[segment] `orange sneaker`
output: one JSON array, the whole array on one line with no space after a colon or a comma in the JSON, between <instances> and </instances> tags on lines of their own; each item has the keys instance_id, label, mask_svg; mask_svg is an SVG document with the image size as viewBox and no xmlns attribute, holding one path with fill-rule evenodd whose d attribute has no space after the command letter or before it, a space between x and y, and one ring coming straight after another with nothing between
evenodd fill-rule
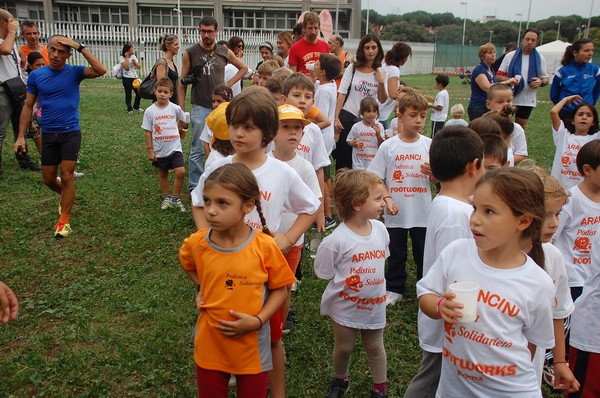
<instances>
[{"instance_id":1,"label":"orange sneaker","mask_svg":"<svg viewBox=\"0 0 600 398\"><path fill-rule=\"evenodd\" d=\"M60 238L67 237L71 234L72 230L69 223L65 223L59 222L55 225L55 229L54 236L56 238Z\"/></svg>"}]
</instances>

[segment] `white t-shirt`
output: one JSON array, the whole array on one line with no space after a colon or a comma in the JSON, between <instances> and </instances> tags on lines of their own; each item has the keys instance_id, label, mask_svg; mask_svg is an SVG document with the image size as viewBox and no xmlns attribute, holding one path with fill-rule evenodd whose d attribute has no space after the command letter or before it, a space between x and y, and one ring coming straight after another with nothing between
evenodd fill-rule
<instances>
[{"instance_id":1,"label":"white t-shirt","mask_svg":"<svg viewBox=\"0 0 600 398\"><path fill-rule=\"evenodd\" d=\"M346 69L337 92L347 96L347 100L343 107L343 109L356 116L359 115L360 104L362 100L367 97L373 97L378 101L377 97L379 86L375 78L374 72L364 73L356 70L353 80L352 77L353 65L351 64ZM352 86L349 93L348 92L351 82Z\"/></svg>"},{"instance_id":2,"label":"white t-shirt","mask_svg":"<svg viewBox=\"0 0 600 398\"><path fill-rule=\"evenodd\" d=\"M298 155L296 155L293 159L284 162L296 171L304 183L310 188L317 198L322 198L322 193L318 181L316 173L312 165L305 159ZM298 217L298 215L287 209L283 209L281 217L281 223L277 232L284 233L290 229L296 221ZM304 241L304 234L292 245L294 246L300 246ZM267 155L274 158L274 156L272 152Z\"/></svg>"},{"instance_id":3,"label":"white t-shirt","mask_svg":"<svg viewBox=\"0 0 600 398\"><path fill-rule=\"evenodd\" d=\"M568 281L564 264L560 251L550 243L544 243L542 246L545 257L545 265L544 269L552 279L554 287L554 299L552 303L553 319L563 319L572 313L575 307L573 303L568 285ZM533 361L535 368L539 385L541 386L545 356L544 350L536 350Z\"/></svg>"},{"instance_id":4,"label":"white t-shirt","mask_svg":"<svg viewBox=\"0 0 600 398\"><path fill-rule=\"evenodd\" d=\"M3 82L12 78L19 76L19 72L21 61L18 51L17 45L15 43L13 46L12 54L16 57L16 61L10 54L6 55L0 55L0 82ZM0 38L0 43L1 45L5 39Z\"/></svg>"},{"instance_id":5,"label":"white t-shirt","mask_svg":"<svg viewBox=\"0 0 600 398\"><path fill-rule=\"evenodd\" d=\"M207 124L205 124L199 138L201 142L211 145L213 134L212 130L209 128Z\"/></svg>"},{"instance_id":6,"label":"white t-shirt","mask_svg":"<svg viewBox=\"0 0 600 398\"><path fill-rule=\"evenodd\" d=\"M569 189L583 181L583 177L577 169L576 161L576 157L581 147L592 140L600 138L600 134L587 135L583 136L572 134L566 128L561 120L558 130L553 130L553 138L556 150L552 166L551 175L560 181L565 189Z\"/></svg>"},{"instance_id":7,"label":"white t-shirt","mask_svg":"<svg viewBox=\"0 0 600 398\"><path fill-rule=\"evenodd\" d=\"M257 180L260 191L262 209L267 225L271 231L279 231L281 216L283 209L290 209L296 214L314 214L320 206L320 201L311 190L301 179L297 172L286 164L272 157L267 156L264 164L252 171ZM191 193L192 205L198 207L204 207L203 196L204 183L208 175L219 167L233 162L233 156L229 156L221 160L214 162L202 175L197 186ZM253 208L253 211L245 217L245 223L255 229L262 230L262 225L257 211Z\"/></svg>"},{"instance_id":8,"label":"white t-shirt","mask_svg":"<svg viewBox=\"0 0 600 398\"><path fill-rule=\"evenodd\" d=\"M359 121L353 125L347 137L347 142L351 142L355 139L360 141L360 147L352 147L352 168L357 169L366 170L375 156L379 147L376 135L375 128L365 125L363 121ZM385 134L384 129L381 123L376 122L379 128L379 134L382 139L385 139Z\"/></svg>"},{"instance_id":9,"label":"white t-shirt","mask_svg":"<svg viewBox=\"0 0 600 398\"><path fill-rule=\"evenodd\" d=\"M379 105L379 120L387 120L393 111L395 107L396 101L391 98L388 93L388 98L384 103ZM399 78L400 76L400 72L399 68L393 65L384 65L383 68L386 72L385 87L387 92L389 93L389 80L394 77Z\"/></svg>"},{"instance_id":10,"label":"white t-shirt","mask_svg":"<svg viewBox=\"0 0 600 398\"><path fill-rule=\"evenodd\" d=\"M429 177L420 171L421 164L427 162L431 142L430 138L420 135L417 141L412 143L407 143L401 140L398 135L383 142L368 169L383 179L389 192L399 209L398 214L393 216L385 213L384 217L386 226L392 228L403 228L426 227L432 199L431 195Z\"/></svg>"},{"instance_id":11,"label":"white t-shirt","mask_svg":"<svg viewBox=\"0 0 600 398\"><path fill-rule=\"evenodd\" d=\"M139 62L136 56L135 55L131 55L129 59L128 69L123 68L122 71L122 76L126 78L138 78L138 74L136 66L133 64L134 60L137 64ZM122 64L125 60L125 58L121 55L118 62Z\"/></svg>"},{"instance_id":12,"label":"white t-shirt","mask_svg":"<svg viewBox=\"0 0 600 398\"><path fill-rule=\"evenodd\" d=\"M223 159L227 156L225 156L219 152L213 149L211 149L209 156L208 156L204 167L207 169L215 162L221 159Z\"/></svg>"},{"instance_id":13,"label":"white t-shirt","mask_svg":"<svg viewBox=\"0 0 600 398\"><path fill-rule=\"evenodd\" d=\"M463 119L458 119L452 118L445 123L445 126L463 126L468 127L468 122L467 122Z\"/></svg>"},{"instance_id":14,"label":"white t-shirt","mask_svg":"<svg viewBox=\"0 0 600 398\"><path fill-rule=\"evenodd\" d=\"M330 126L322 130L323 139L328 156L335 147L334 132L334 127L335 111L337 100L337 87L334 81L329 83L319 84L315 93L315 105L331 122Z\"/></svg>"},{"instance_id":15,"label":"white t-shirt","mask_svg":"<svg viewBox=\"0 0 600 398\"><path fill-rule=\"evenodd\" d=\"M461 239L453 242L444 249L432 268L417 284L417 295L434 294L441 296L449 289L449 285L456 281L474 282L480 285L476 321L471 323L446 324L444 328L442 370L436 397L503 397L538 398L542 397L528 346L529 342L536 345L538 350L545 350L554 346L552 307L554 292L551 278L528 257L522 266L511 269L499 269L491 267L481 261L476 244L473 239Z\"/></svg>"},{"instance_id":16,"label":"white t-shirt","mask_svg":"<svg viewBox=\"0 0 600 398\"><path fill-rule=\"evenodd\" d=\"M315 123L311 123L304 127L304 133L296 151L297 155L298 154L310 162L313 166L315 170L329 166L331 163L328 152L327 152L321 130Z\"/></svg>"},{"instance_id":17,"label":"white t-shirt","mask_svg":"<svg viewBox=\"0 0 600 398\"><path fill-rule=\"evenodd\" d=\"M591 252L600 251L600 248L592 246L593 237L597 235L600 224L600 204L591 200L580 191L579 186L575 186L569 190L571 196L561 211L559 226L552 241L562 254L568 277L569 287L582 287L586 279L591 276Z\"/></svg>"},{"instance_id":18,"label":"white t-shirt","mask_svg":"<svg viewBox=\"0 0 600 398\"><path fill-rule=\"evenodd\" d=\"M438 92L435 98L434 106L442 106L442 110L437 110L433 108L431 116L431 121L440 122L445 122L447 118L448 114L449 104L449 95L447 90L443 89Z\"/></svg>"},{"instance_id":19,"label":"white t-shirt","mask_svg":"<svg viewBox=\"0 0 600 398\"><path fill-rule=\"evenodd\" d=\"M231 79L238 73L239 69L229 62L224 69L224 82L226 83ZM238 80L231 88L232 89L232 93L234 97L240 93L241 93L243 79ZM254 71L249 68L247 74L242 78L249 79L253 75Z\"/></svg>"},{"instance_id":20,"label":"white t-shirt","mask_svg":"<svg viewBox=\"0 0 600 398\"><path fill-rule=\"evenodd\" d=\"M522 64L521 73L519 73L524 81L524 89L512 99L512 104L516 106L521 106L536 107L536 97L537 89L531 89L527 83L529 68L529 56L522 56ZM498 70L499 71L506 73L515 54L515 50L506 54ZM541 69L539 78L548 78L549 76L547 72L546 61L543 55L540 53L541 63Z\"/></svg>"},{"instance_id":21,"label":"white t-shirt","mask_svg":"<svg viewBox=\"0 0 600 398\"><path fill-rule=\"evenodd\" d=\"M511 141L512 145L511 146L514 154L517 155L528 156L528 150L526 138L524 130L518 123L514 122L514 130L511 136Z\"/></svg>"},{"instance_id":22,"label":"white t-shirt","mask_svg":"<svg viewBox=\"0 0 600 398\"><path fill-rule=\"evenodd\" d=\"M445 195L437 195L432 202L426 232L423 265L423 275L427 274L444 248L457 239L468 238L472 237L470 225L470 216L473 210L472 205ZM418 324L419 344L423 350L432 353L442 353L443 321L430 318L419 309L418 316Z\"/></svg>"},{"instance_id":23,"label":"white t-shirt","mask_svg":"<svg viewBox=\"0 0 600 398\"><path fill-rule=\"evenodd\" d=\"M329 316L333 321L340 325L357 329L383 329L386 324L386 309L385 260L389 255L389 235L384 225L376 220L370 220L372 228L370 236L360 236L349 229L345 223L341 223L330 235L324 238L318 249L314 263L314 271L319 278L330 280L322 296L320 314Z\"/></svg>"},{"instance_id":24,"label":"white t-shirt","mask_svg":"<svg viewBox=\"0 0 600 398\"><path fill-rule=\"evenodd\" d=\"M182 152L181 140L177 123L178 120L185 122L185 114L178 105L169 102L164 108L158 107L156 103L153 104L145 110L141 128L152 133L152 144L154 152L158 158L164 158L169 156L175 152Z\"/></svg>"},{"instance_id":25,"label":"white t-shirt","mask_svg":"<svg viewBox=\"0 0 600 398\"><path fill-rule=\"evenodd\" d=\"M580 350L595 353L600 353L600 318L598 315L598 308L600 308L600 251L597 250L592 253L592 269L591 276L585 282L582 295L576 300L575 309L571 317L570 345ZM596 235L593 239L595 246L600 245L600 238Z\"/></svg>"},{"instance_id":26,"label":"white t-shirt","mask_svg":"<svg viewBox=\"0 0 600 398\"><path fill-rule=\"evenodd\" d=\"M397 117L392 119L387 130L385 130L385 139L388 139L398 134L398 121Z\"/></svg>"}]
</instances>

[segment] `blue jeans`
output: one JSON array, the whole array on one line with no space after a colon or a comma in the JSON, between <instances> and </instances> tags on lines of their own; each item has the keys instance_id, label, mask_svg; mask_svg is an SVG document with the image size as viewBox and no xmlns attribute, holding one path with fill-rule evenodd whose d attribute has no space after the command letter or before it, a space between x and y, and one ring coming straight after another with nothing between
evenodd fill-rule
<instances>
[{"instance_id":1,"label":"blue jeans","mask_svg":"<svg viewBox=\"0 0 600 398\"><path fill-rule=\"evenodd\" d=\"M212 110L212 109L196 105L192 105L191 119L192 127L192 135L191 148L189 162L189 190L192 191L197 185L201 176L204 171L205 154L204 153L203 143L200 139L200 136L204 128L206 119Z\"/></svg>"}]
</instances>

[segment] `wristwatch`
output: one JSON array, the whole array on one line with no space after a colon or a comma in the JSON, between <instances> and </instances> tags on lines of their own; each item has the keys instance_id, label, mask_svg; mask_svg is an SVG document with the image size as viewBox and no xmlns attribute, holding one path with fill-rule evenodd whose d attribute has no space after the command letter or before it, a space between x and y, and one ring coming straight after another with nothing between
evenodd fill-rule
<instances>
[{"instance_id":1,"label":"wristwatch","mask_svg":"<svg viewBox=\"0 0 600 398\"><path fill-rule=\"evenodd\" d=\"M87 47L83 44L83 43L79 43L79 47L75 50L80 53Z\"/></svg>"}]
</instances>

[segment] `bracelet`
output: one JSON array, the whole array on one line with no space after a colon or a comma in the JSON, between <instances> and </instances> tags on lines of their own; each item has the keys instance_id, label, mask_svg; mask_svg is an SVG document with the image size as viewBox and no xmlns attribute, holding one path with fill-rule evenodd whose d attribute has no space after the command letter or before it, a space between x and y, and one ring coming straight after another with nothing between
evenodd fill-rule
<instances>
[{"instance_id":1,"label":"bracelet","mask_svg":"<svg viewBox=\"0 0 600 398\"><path fill-rule=\"evenodd\" d=\"M383 198L384 201L389 198L391 199L392 197L389 195L385 196Z\"/></svg>"},{"instance_id":2,"label":"bracelet","mask_svg":"<svg viewBox=\"0 0 600 398\"><path fill-rule=\"evenodd\" d=\"M569 365L567 361L554 361L552 365L555 366L553 365L560 364L566 364L567 366Z\"/></svg>"},{"instance_id":3,"label":"bracelet","mask_svg":"<svg viewBox=\"0 0 600 398\"><path fill-rule=\"evenodd\" d=\"M253 315L259 320L260 324L260 327L257 329L261 329L263 326L263 322L261 318L257 315Z\"/></svg>"},{"instance_id":4,"label":"bracelet","mask_svg":"<svg viewBox=\"0 0 600 398\"><path fill-rule=\"evenodd\" d=\"M437 302L436 304L437 310L437 315L440 316L441 316L440 308L440 304L445 300L445 297L441 297Z\"/></svg>"}]
</instances>

